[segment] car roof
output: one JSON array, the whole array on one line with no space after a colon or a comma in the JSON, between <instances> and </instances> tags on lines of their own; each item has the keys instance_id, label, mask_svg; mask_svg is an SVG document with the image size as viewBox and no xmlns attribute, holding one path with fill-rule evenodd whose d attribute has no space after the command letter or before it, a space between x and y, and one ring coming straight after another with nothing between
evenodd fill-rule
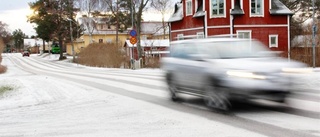
<instances>
[{"instance_id":1,"label":"car roof","mask_svg":"<svg viewBox=\"0 0 320 137\"><path fill-rule=\"evenodd\" d=\"M177 44L192 43L204 43L219 42L223 42L238 41L246 41L253 40L255 39L251 39L235 38L202 38L198 39L190 39L182 40L172 41L171 44Z\"/></svg>"}]
</instances>

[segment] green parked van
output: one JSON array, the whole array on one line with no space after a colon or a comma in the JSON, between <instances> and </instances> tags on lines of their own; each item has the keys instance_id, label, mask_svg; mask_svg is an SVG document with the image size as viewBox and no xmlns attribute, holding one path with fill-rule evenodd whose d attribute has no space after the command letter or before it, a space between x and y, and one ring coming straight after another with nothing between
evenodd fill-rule
<instances>
[{"instance_id":1,"label":"green parked van","mask_svg":"<svg viewBox=\"0 0 320 137\"><path fill-rule=\"evenodd\" d=\"M52 43L51 49L51 53L55 54L59 54L60 52L60 48L58 43L54 43L53 45Z\"/></svg>"}]
</instances>

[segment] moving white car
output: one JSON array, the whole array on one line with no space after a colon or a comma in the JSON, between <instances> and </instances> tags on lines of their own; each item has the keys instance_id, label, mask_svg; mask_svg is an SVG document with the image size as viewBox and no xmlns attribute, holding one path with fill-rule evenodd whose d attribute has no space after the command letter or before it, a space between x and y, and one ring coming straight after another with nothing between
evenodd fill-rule
<instances>
[{"instance_id":1,"label":"moving white car","mask_svg":"<svg viewBox=\"0 0 320 137\"><path fill-rule=\"evenodd\" d=\"M251 39L225 38L207 38L205 39L196 39L180 40L171 42L170 49L170 56L162 58L161 63L161 67L166 73L166 81L168 85L172 100L177 101L179 98L178 93L188 94L202 97L208 107L220 110L228 110L232 105L232 100L239 100L262 99L280 102L284 102L286 97L290 92L290 87L294 79L284 73L287 70L297 69L307 67L306 64L280 57L279 53L272 51L263 44L257 40Z\"/></svg>"}]
</instances>

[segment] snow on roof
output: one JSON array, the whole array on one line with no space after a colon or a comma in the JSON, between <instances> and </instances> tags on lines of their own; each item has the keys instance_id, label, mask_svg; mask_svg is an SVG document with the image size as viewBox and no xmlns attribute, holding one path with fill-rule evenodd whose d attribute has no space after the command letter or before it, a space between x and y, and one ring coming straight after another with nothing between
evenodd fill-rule
<instances>
[{"instance_id":1,"label":"snow on roof","mask_svg":"<svg viewBox=\"0 0 320 137\"><path fill-rule=\"evenodd\" d=\"M241 9L239 8L235 8L231 10L231 15L243 15L244 13L245 12Z\"/></svg>"},{"instance_id":2,"label":"snow on roof","mask_svg":"<svg viewBox=\"0 0 320 137\"><path fill-rule=\"evenodd\" d=\"M153 54L169 54L171 52L169 51L148 51L144 53L148 55Z\"/></svg>"},{"instance_id":3,"label":"snow on roof","mask_svg":"<svg viewBox=\"0 0 320 137\"><path fill-rule=\"evenodd\" d=\"M293 15L293 12L284 5L281 1L277 0L273 0L271 1L272 3L272 8L270 10L270 14L281 15Z\"/></svg>"},{"instance_id":4,"label":"snow on roof","mask_svg":"<svg viewBox=\"0 0 320 137\"><path fill-rule=\"evenodd\" d=\"M203 11L197 11L194 15L193 17L200 17L205 16L205 13L207 12Z\"/></svg>"},{"instance_id":5,"label":"snow on roof","mask_svg":"<svg viewBox=\"0 0 320 137\"><path fill-rule=\"evenodd\" d=\"M96 23L100 24L104 24L110 21L111 19L107 17L102 17L104 18L100 17L96 17L93 19Z\"/></svg>"},{"instance_id":6,"label":"snow on roof","mask_svg":"<svg viewBox=\"0 0 320 137\"><path fill-rule=\"evenodd\" d=\"M157 40L153 39L155 40L140 40L141 42L141 47L169 47L170 44L169 39ZM125 46L132 47L136 47L137 45L138 44L134 44L134 45L130 43L130 40L126 40L125 45Z\"/></svg>"},{"instance_id":7,"label":"snow on roof","mask_svg":"<svg viewBox=\"0 0 320 137\"><path fill-rule=\"evenodd\" d=\"M24 39L24 45L27 46L34 47L35 46L39 46L43 44L43 40L41 39ZM46 41L45 44L48 44Z\"/></svg>"},{"instance_id":8,"label":"snow on roof","mask_svg":"<svg viewBox=\"0 0 320 137\"><path fill-rule=\"evenodd\" d=\"M158 22L152 21L150 22L142 22L141 25L141 33L144 34L154 34L163 35L163 33L164 31L162 30L166 29L166 32L170 32L169 31L168 27L164 26L166 27L164 29L163 26L162 22ZM165 23L166 26L167 24Z\"/></svg>"},{"instance_id":9,"label":"snow on roof","mask_svg":"<svg viewBox=\"0 0 320 137\"><path fill-rule=\"evenodd\" d=\"M146 21L142 22L141 23L141 34L151 34L162 35L164 31L163 32L163 28L164 30L162 22L156 21L152 21L144 22ZM92 34L116 34L116 30L112 29L105 30L101 30L95 27L93 27L93 24L89 24L93 30L92 29ZM79 18L79 22L80 24L84 24L84 22L87 22L91 19L87 18ZM94 21L100 23L102 22L100 21L105 21L105 19L101 18L96 18L91 21ZM128 29L123 31L123 32L118 31L119 34L128 34L129 30L130 32L129 27ZM89 34L89 32L87 29L87 27L83 27L85 28L84 34ZM165 25L166 32L169 32L169 28L168 28L166 23L165 22L166 27Z\"/></svg>"},{"instance_id":10,"label":"snow on roof","mask_svg":"<svg viewBox=\"0 0 320 137\"><path fill-rule=\"evenodd\" d=\"M175 11L172 16L168 19L168 22L172 22L179 21L183 19L183 9L181 1L179 4L179 2L175 4L175 10L173 11Z\"/></svg>"}]
</instances>

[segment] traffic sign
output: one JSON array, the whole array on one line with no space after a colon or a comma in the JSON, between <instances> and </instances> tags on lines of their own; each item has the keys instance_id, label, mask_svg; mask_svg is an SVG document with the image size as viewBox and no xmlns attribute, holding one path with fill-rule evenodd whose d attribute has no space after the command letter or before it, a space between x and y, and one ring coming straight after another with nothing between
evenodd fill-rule
<instances>
[{"instance_id":1,"label":"traffic sign","mask_svg":"<svg viewBox=\"0 0 320 137\"><path fill-rule=\"evenodd\" d=\"M137 36L137 33L134 29L130 31L130 36L134 37Z\"/></svg>"},{"instance_id":2,"label":"traffic sign","mask_svg":"<svg viewBox=\"0 0 320 137\"><path fill-rule=\"evenodd\" d=\"M131 37L130 40L131 45L132 44L136 44L137 42L137 38L135 37Z\"/></svg>"}]
</instances>

